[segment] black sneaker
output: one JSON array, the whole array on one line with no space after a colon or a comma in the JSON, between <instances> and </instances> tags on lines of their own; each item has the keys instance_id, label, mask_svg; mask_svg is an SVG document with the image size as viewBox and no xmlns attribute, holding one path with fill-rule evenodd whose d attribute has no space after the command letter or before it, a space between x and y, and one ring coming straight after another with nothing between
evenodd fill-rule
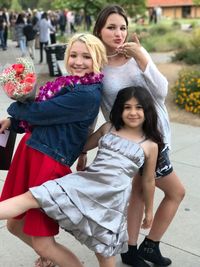
<instances>
[{"instance_id":1,"label":"black sneaker","mask_svg":"<svg viewBox=\"0 0 200 267\"><path fill-rule=\"evenodd\" d=\"M159 246L160 241L154 241L147 238L146 237L139 247L138 253L140 257L144 258L143 259L153 263L161 267L170 265L172 263L171 259L167 258L168 257L163 257L160 251Z\"/></svg>"}]
</instances>

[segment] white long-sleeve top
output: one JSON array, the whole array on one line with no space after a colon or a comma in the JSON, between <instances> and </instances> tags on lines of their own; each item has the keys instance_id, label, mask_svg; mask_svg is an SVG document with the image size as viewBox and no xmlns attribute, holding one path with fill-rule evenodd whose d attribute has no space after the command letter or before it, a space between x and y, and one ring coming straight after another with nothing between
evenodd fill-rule
<instances>
[{"instance_id":1,"label":"white long-sleeve top","mask_svg":"<svg viewBox=\"0 0 200 267\"><path fill-rule=\"evenodd\" d=\"M140 69L137 63L133 57L127 62L123 65L119 66L105 66L103 70L104 75L103 84L103 92L101 108L104 116L107 122L109 119L109 114L117 94L120 89L131 86L138 86L147 88L151 94L154 100L158 114L159 120L159 126L161 131L163 135L165 144L170 147L171 141L171 133L170 129L168 113L165 104L165 100L168 90L168 82L166 78L162 75L153 62L150 56L147 51L143 48L141 48L146 55L148 59L148 63L146 68L144 72Z\"/></svg>"},{"instance_id":2,"label":"white long-sleeve top","mask_svg":"<svg viewBox=\"0 0 200 267\"><path fill-rule=\"evenodd\" d=\"M49 21L44 18L40 20L39 23L38 27L39 29L39 38L40 42L44 43L49 42L50 36L50 31L51 29L54 33L55 29L54 28Z\"/></svg>"}]
</instances>

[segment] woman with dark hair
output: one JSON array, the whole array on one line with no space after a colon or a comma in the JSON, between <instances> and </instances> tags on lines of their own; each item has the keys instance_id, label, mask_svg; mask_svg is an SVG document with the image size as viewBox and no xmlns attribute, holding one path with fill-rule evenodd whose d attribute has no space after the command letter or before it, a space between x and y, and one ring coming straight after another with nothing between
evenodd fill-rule
<instances>
[{"instance_id":1,"label":"woman with dark hair","mask_svg":"<svg viewBox=\"0 0 200 267\"><path fill-rule=\"evenodd\" d=\"M156 212L152 226L149 233L140 246L138 253L137 244L143 214L144 206L141 178L139 174L134 176L132 195L130 201L128 216L129 246L129 251L121 255L123 263L136 267L144 267L149 266L143 259L147 260L161 266L167 266L171 264L171 259L162 256L159 247L160 240L168 228L175 215L178 208L185 194L185 190L179 179L174 171L169 159L170 139L170 128L168 115L165 104L164 104L168 89L168 83L165 77L158 70L147 51L141 45L135 33L131 41L127 43L128 35L128 21L127 16L123 8L117 5L110 5L102 9L97 18L94 28L94 34L102 40L107 50L108 65L103 70L104 75L103 86L102 112L106 120L109 120L109 114L114 101L115 97L120 89L127 86L139 86L147 88L153 97L158 114L159 119L158 123L164 137L165 146L160 156L156 171L156 186L164 192L164 196Z\"/></svg>"},{"instance_id":2,"label":"woman with dark hair","mask_svg":"<svg viewBox=\"0 0 200 267\"><path fill-rule=\"evenodd\" d=\"M24 34L25 21L24 20L24 14L20 13L17 18L17 19L15 23L15 32L16 40L18 44L22 54L22 57L26 56L27 52L26 45L26 36Z\"/></svg>"},{"instance_id":3,"label":"woman with dark hair","mask_svg":"<svg viewBox=\"0 0 200 267\"><path fill-rule=\"evenodd\" d=\"M142 166L141 177L145 206L145 217L143 221L143 228L149 228L153 220L153 203L155 184L154 174L158 155L163 146L162 136L157 127L157 114L153 101L149 92L143 88L135 87L129 87L119 91L110 116L111 122L103 125L93 134L89 138L83 149L84 156L88 150L98 147L98 152L93 162L86 170L64 176L61 178L46 182L40 186L33 187L23 195L0 202L0 219L6 219L20 214L32 208L36 209L41 208L49 216L58 222L61 227L70 233L77 239L95 252L98 259L100 267L115 267L114 255L127 251L128 234L127 233L127 207L132 185L131 179L139 170ZM67 260L63 267L71 267L77 265L71 265Z\"/></svg>"}]
</instances>

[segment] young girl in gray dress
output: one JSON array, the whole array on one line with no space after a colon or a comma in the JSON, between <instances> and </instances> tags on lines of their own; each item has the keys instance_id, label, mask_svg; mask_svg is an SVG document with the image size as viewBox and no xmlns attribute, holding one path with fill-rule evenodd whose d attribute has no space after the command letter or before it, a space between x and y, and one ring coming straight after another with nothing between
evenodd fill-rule
<instances>
[{"instance_id":1,"label":"young girl in gray dress","mask_svg":"<svg viewBox=\"0 0 200 267\"><path fill-rule=\"evenodd\" d=\"M168 81L158 69L152 60L148 52L142 47L136 34L132 35L131 41L127 41L128 37L128 17L122 7L115 4L111 4L102 9L96 19L93 33L104 43L107 53L108 63L103 69L104 78L103 81L103 92L101 108L107 122L109 114L118 91L122 88L130 86L139 86L147 88L151 94L154 100L158 115L159 127L163 135L165 145L158 161L155 179L155 185L163 192L163 196L156 210L153 223L145 238L138 248L139 233L143 215L144 204L142 190L141 177L137 173L133 180L133 188L128 210L129 251L122 254L122 262L128 265L136 267L151 267L144 260L144 259L161 267L170 265L172 261L171 259L162 255L159 244L173 219L185 194L184 186L173 169L169 156L171 137L170 125L167 110L165 104L165 100L168 90Z\"/></svg>"},{"instance_id":2,"label":"young girl in gray dress","mask_svg":"<svg viewBox=\"0 0 200 267\"><path fill-rule=\"evenodd\" d=\"M116 99L110 114L110 122L103 124L89 139L83 149L83 156L89 150L98 146L98 152L92 164L83 171L68 175L61 178L46 182L40 186L34 187L24 194L4 201L0 203L0 219L7 219L18 215L26 211L31 208L40 208L49 216L58 222L61 227L70 233L82 243L95 252L98 259L100 267L115 267L114 255L127 251L128 236L127 233L127 209L131 188L131 178L140 170L143 188L145 205L145 214L143 222L143 228L149 228L153 220L153 201L155 185L155 180L154 178L158 154L161 150L163 146L162 137L157 127L157 115L151 95L145 88L135 87L128 87L119 91ZM72 259L63 266L67 267L72 266Z\"/></svg>"}]
</instances>

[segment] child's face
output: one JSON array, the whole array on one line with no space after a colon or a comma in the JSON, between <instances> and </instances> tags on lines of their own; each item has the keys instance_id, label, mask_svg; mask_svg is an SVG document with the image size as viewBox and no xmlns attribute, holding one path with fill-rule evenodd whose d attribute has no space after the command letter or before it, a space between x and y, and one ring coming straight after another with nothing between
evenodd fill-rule
<instances>
[{"instance_id":1,"label":"child's face","mask_svg":"<svg viewBox=\"0 0 200 267\"><path fill-rule=\"evenodd\" d=\"M143 124L145 119L144 115L144 111L142 106L139 103L137 99L133 97L129 100L125 102L124 107L124 109L122 113L122 119L126 127L133 128L142 127Z\"/></svg>"},{"instance_id":2,"label":"child's face","mask_svg":"<svg viewBox=\"0 0 200 267\"><path fill-rule=\"evenodd\" d=\"M70 74L74 75L83 76L87 73L89 73L93 72L93 63L92 58L85 44L81 41L75 41L72 45L70 50L68 62L68 66Z\"/></svg>"}]
</instances>

